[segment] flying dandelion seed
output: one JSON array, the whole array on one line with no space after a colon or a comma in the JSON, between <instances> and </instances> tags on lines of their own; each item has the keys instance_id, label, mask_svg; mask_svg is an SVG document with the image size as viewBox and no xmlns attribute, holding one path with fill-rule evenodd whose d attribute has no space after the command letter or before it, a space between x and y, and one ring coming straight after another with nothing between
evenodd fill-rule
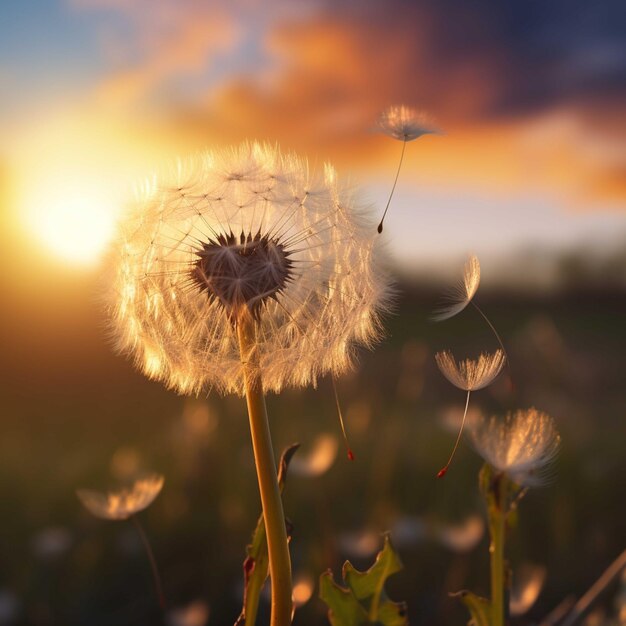
<instances>
[{"instance_id":1,"label":"flying dandelion seed","mask_svg":"<svg viewBox=\"0 0 626 626\"><path fill-rule=\"evenodd\" d=\"M378 125L381 132L403 143L400 159L391 192L377 230L379 234L383 232L383 223L395 190L402 164L407 143L427 134L442 134L434 125L427 115L405 106L392 106L383 111L379 119Z\"/></svg>"},{"instance_id":2,"label":"flying dandelion seed","mask_svg":"<svg viewBox=\"0 0 626 626\"><path fill-rule=\"evenodd\" d=\"M435 359L441 372L452 384L461 389L467 391L466 401L461 425L451 454L445 466L438 472L437 477L441 478L446 474L452 461L461 439L468 411L470 395L472 391L479 390L491 384L501 371L506 359L503 350L498 350L492 354L481 354L477 360L467 359L457 362L451 352L447 351L440 352L435 355Z\"/></svg>"},{"instance_id":3,"label":"flying dandelion seed","mask_svg":"<svg viewBox=\"0 0 626 626\"><path fill-rule=\"evenodd\" d=\"M368 230L368 222L351 197L339 193L334 169L326 165L324 177L311 175L306 162L292 155L283 155L274 147L253 143L220 153L207 153L180 165L173 179L154 182L149 193L122 223L112 310L119 350L133 353L136 363L148 377L160 380L181 393L196 393L214 388L222 392L244 394L244 371L236 328L237 316L245 309L256 320L255 375L262 373L263 390L278 392L284 387L313 385L325 373L339 374L351 367L355 342L370 346L380 334L379 313L385 306L387 291Z\"/></svg>"},{"instance_id":4,"label":"flying dandelion seed","mask_svg":"<svg viewBox=\"0 0 626 626\"><path fill-rule=\"evenodd\" d=\"M441 134L441 132L434 124L431 118L425 113L409 107L402 105L400 106L391 106L384 110L380 117L378 122L379 128L383 133L390 137L403 142L409 142L427 134Z\"/></svg>"},{"instance_id":5,"label":"flying dandelion seed","mask_svg":"<svg viewBox=\"0 0 626 626\"><path fill-rule=\"evenodd\" d=\"M166 604L164 594L156 560L151 546L146 534L136 514L145 509L152 503L161 491L164 481L164 476L157 474L152 474L136 480L130 488L105 493L84 489L80 489L76 492L79 499L88 511L98 518L110 520L132 520L138 533L149 560L155 587L160 606L164 611Z\"/></svg>"},{"instance_id":6,"label":"flying dandelion seed","mask_svg":"<svg viewBox=\"0 0 626 626\"><path fill-rule=\"evenodd\" d=\"M463 278L459 283L451 289L446 298L447 304L439 308L432 314L431 319L436 322L447 320L461 312L471 303L472 305L484 319L494 334L506 358L507 353L500 335L486 315L473 299L480 284L481 273L479 260L475 255L471 255L464 265Z\"/></svg>"},{"instance_id":7,"label":"flying dandelion seed","mask_svg":"<svg viewBox=\"0 0 626 626\"><path fill-rule=\"evenodd\" d=\"M478 258L472 254L464 265L463 275L463 279L456 285L452 288L447 296L448 303L435 311L431 317L435 321L442 321L450 318L456 315L465 309L472 300L478 289L480 282L480 266Z\"/></svg>"},{"instance_id":8,"label":"flying dandelion seed","mask_svg":"<svg viewBox=\"0 0 626 626\"><path fill-rule=\"evenodd\" d=\"M517 484L526 487L539 486L549 481L551 466L559 450L560 437L550 416L534 408L507 413L504 419L496 417L487 418L482 417L472 421L469 430L470 438L478 454L497 471L505 473Z\"/></svg>"}]
</instances>

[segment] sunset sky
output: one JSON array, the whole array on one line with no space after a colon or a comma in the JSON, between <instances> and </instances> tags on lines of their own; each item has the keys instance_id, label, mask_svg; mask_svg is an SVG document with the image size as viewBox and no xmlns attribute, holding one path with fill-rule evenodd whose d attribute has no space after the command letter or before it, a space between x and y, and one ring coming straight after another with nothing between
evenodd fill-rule
<instances>
[{"instance_id":1,"label":"sunset sky","mask_svg":"<svg viewBox=\"0 0 626 626\"><path fill-rule=\"evenodd\" d=\"M237 2L86 0L27 0L3 5L0 26L0 87L1 173L8 197L2 208L11 240L23 238L72 270L94 268L113 231L113 222L134 184L171 159L199 149L252 139L266 140L307 155L313 164L335 163L343 179L362 188L362 197L380 212L391 187L401 145L375 131L377 116L388 105L404 103L429 113L446 134L424 137L410 144L385 229L393 256L404 269L420 271L456 263L469 251L503 268L501 261L534 251L556 252L588 246L596 250L617 249L626 241L626 134L619 118L626 99L626 49L620 0L566 0L518 2L445 0L316 2L308 1Z\"/></svg>"},{"instance_id":2,"label":"sunset sky","mask_svg":"<svg viewBox=\"0 0 626 626\"><path fill-rule=\"evenodd\" d=\"M511 547L512 562L545 568L546 588L525 623L538 623L567 597L580 597L620 552L626 517L618 493L624 491L624 358L626 339L626 14L623 0L3 0L0 8L0 507L4 506L0 603L31 624L151 623L152 599L147 566L119 528L88 518L74 490L106 484L124 462L166 475L164 494L145 515L171 608L197 598L210 604L211 623L232 623L241 605L241 562L260 508L243 398L221 398L212 385L193 402L146 378L129 358L117 352L111 312L136 285L110 286L119 262L110 252L118 218L143 183L188 155L257 140L306 157L314 170L333 163L339 181L372 211L372 235L391 256L390 307L376 351L358 350L358 370L340 377L339 357L324 357L333 369L315 388L267 398L276 450L300 440L305 462L314 442L330 433L335 463L326 477L291 473L286 514L294 519L294 579L315 581L326 567L341 568L344 536L357 543L386 529L403 536L404 591L413 624L460 624L448 592L460 587L486 592L487 538L475 555L443 545L444 527L456 535L480 510L474 473L480 460L463 441L450 480L433 480L450 451L467 394L451 386L438 369L434 354L447 349L463 360L504 347L508 364L497 382L472 397L470 408L488 415L534 406L556 419L564 447L554 485L532 494ZM382 236L375 231L394 183L403 143L381 133L377 123L383 110L398 104L416 109L442 131L409 142ZM460 279L469 253L480 258L480 290L462 315L438 325L431 318L450 286ZM188 335L168 328L191 314L182 307L173 323L165 310L157 350L187 352ZM203 314L191 322L226 345L233 337L229 322L209 327ZM42 531L66 541L63 554L36 555ZM332 278L314 299L355 298ZM341 446L337 409L358 460L350 464ZM302 614L325 618L316 592ZM344 256L332 267L353 277L356 266ZM146 294L144 302L157 312L162 293ZM297 276L281 265L280 289ZM139 320L131 331L119 330L135 340L145 331ZM303 335L295 317L283 334ZM600 599L608 608L615 599L606 593Z\"/></svg>"}]
</instances>

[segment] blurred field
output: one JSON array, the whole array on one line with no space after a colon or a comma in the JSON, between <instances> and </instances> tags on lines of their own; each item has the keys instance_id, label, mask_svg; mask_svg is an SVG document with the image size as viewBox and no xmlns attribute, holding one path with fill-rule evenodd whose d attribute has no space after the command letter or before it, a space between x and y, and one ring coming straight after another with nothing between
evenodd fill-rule
<instances>
[{"instance_id":1,"label":"blurred field","mask_svg":"<svg viewBox=\"0 0 626 626\"><path fill-rule=\"evenodd\" d=\"M131 523L95 520L82 508L74 493L77 487L105 487L147 469L166 476L165 489L150 509L140 515L156 553L171 608L201 600L210 606L210 624L232 624L239 611L242 591L241 568L245 548L260 509L243 400L212 396L198 400L181 399L135 372L127 361L110 353L100 307L87 280L71 285L83 297L82 323L62 327L63 305L43 296L41 309L22 313L21 324L39 319L28 341L3 320L2 435L0 439L0 504L3 515L0 544L0 622L4 624L117 626L164 623L154 598L148 565ZM363 353L359 371L337 383L356 460L351 464L343 453L329 380L322 381L317 390L291 391L268 400L276 449L301 441L299 470L291 473L285 495L285 509L294 526L292 549L295 576L307 586L329 567L338 575L346 557L366 568L380 545L379 534L389 529L406 569L389 581L391 598L408 602L411 625L466 623L466 614L447 593L466 587L486 595L488 582L487 541L475 516L483 516L476 483L480 460L465 443L446 479L433 478L450 451L464 395L445 381L434 365L433 352L449 346L460 355L497 347L493 337L475 310L435 326L427 317L438 301L438 290L401 283L396 312L387 318L387 337L374 353ZM483 291L478 300L501 334L509 350L513 388L504 374L491 388L473 395L472 406L497 413L533 405L553 415L564 440L553 485L531 491L521 503L519 526L509 547L513 568L530 563L548 568L544 590L520 623L535 623L569 594L581 595L625 546L624 497L626 482L623 357L626 346L626 293L617 289L566 290L542 297ZM295 625L326 624L324 607L314 594L296 613ZM332 443L315 463L306 463L319 435L331 434L339 443L336 459ZM266 602L260 621L268 618Z\"/></svg>"}]
</instances>

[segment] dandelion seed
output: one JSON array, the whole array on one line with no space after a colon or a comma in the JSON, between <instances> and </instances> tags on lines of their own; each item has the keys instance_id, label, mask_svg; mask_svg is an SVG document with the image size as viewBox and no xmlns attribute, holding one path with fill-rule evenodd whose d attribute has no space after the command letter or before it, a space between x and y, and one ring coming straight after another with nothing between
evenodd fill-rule
<instances>
[{"instance_id":1,"label":"dandelion seed","mask_svg":"<svg viewBox=\"0 0 626 626\"><path fill-rule=\"evenodd\" d=\"M263 390L278 392L284 387L314 385L324 373L341 374L353 364L353 344L371 345L380 333L379 313L385 306L387 292L374 245L368 235L368 221L350 197L338 190L334 170L327 165L324 178L311 174L305 161L269 146L254 143L219 153L209 153L180 164L177 175L155 183L151 192L121 224L121 240L117 252L117 273L113 282L112 314L119 350L133 354L137 365L149 376L182 393L196 393L213 388L226 393L244 394L244 369L236 330L238 316L247 311L255 320L256 329L253 376L262 373Z\"/></svg>"},{"instance_id":2,"label":"dandelion seed","mask_svg":"<svg viewBox=\"0 0 626 626\"><path fill-rule=\"evenodd\" d=\"M377 228L378 234L382 233L384 220L395 190L403 160L407 142L412 141L426 134L438 134L442 132L436 128L425 114L405 106L391 106L381 114L378 125L382 133L403 142L402 150L392 189L381 220Z\"/></svg>"},{"instance_id":3,"label":"dandelion seed","mask_svg":"<svg viewBox=\"0 0 626 626\"><path fill-rule=\"evenodd\" d=\"M403 142L409 142L427 134L441 134L441 132L434 124L431 118L423 112L417 110L403 105L399 106L391 106L384 110L379 119L379 129L385 134L393 138Z\"/></svg>"},{"instance_id":4,"label":"dandelion seed","mask_svg":"<svg viewBox=\"0 0 626 626\"><path fill-rule=\"evenodd\" d=\"M475 255L471 255L464 266L463 278L457 285L452 288L447 296L448 304L441 307L432 314L431 319L436 322L443 321L456 315L462 311L471 303L486 322L494 334L506 358L507 353L501 338L499 334L491 322L479 306L474 302L474 297L479 287L481 275L479 260Z\"/></svg>"},{"instance_id":5,"label":"dandelion seed","mask_svg":"<svg viewBox=\"0 0 626 626\"><path fill-rule=\"evenodd\" d=\"M510 614L514 617L518 617L525 614L534 605L542 590L547 576L547 571L545 567L541 565L536 565L526 562L513 572L513 583L510 594L509 607Z\"/></svg>"},{"instance_id":6,"label":"dandelion seed","mask_svg":"<svg viewBox=\"0 0 626 626\"><path fill-rule=\"evenodd\" d=\"M457 362L450 351L438 352L435 357L438 366L443 375L454 385L460 389L467 391L477 391L489 385L499 374L505 362L505 357L503 351L499 349L493 354L482 353L477 360L467 359Z\"/></svg>"},{"instance_id":7,"label":"dandelion seed","mask_svg":"<svg viewBox=\"0 0 626 626\"><path fill-rule=\"evenodd\" d=\"M149 506L161 491L164 481L164 476L157 474L153 474L135 481L131 488L105 493L82 489L77 490L77 496L84 506L95 516L102 519L115 520L122 520L131 519L138 533L149 560L155 587L160 606L164 611L166 603L156 560L148 538L136 514Z\"/></svg>"},{"instance_id":8,"label":"dandelion seed","mask_svg":"<svg viewBox=\"0 0 626 626\"><path fill-rule=\"evenodd\" d=\"M437 477L442 478L447 472L460 442L468 411L470 395L472 391L479 390L487 386L498 376L506 360L503 350L498 350L492 354L481 354L477 360L466 359L457 363L451 352L447 351L440 352L435 355L435 359L441 372L452 384L461 389L467 391L466 401L461 425L451 454L445 466L438 472Z\"/></svg>"},{"instance_id":9,"label":"dandelion seed","mask_svg":"<svg viewBox=\"0 0 626 626\"><path fill-rule=\"evenodd\" d=\"M93 515L102 519L117 520L124 520L145 509L150 505L161 491L164 480L162 475L154 474L135 481L131 488L105 493L82 489L77 490L77 495L81 502Z\"/></svg>"},{"instance_id":10,"label":"dandelion seed","mask_svg":"<svg viewBox=\"0 0 626 626\"><path fill-rule=\"evenodd\" d=\"M471 255L464 266L463 279L455 286L450 291L446 299L450 302L436 311L432 316L433 321L442 321L450 318L456 315L466 308L472 300L478 289L480 282L480 266L477 256Z\"/></svg>"},{"instance_id":11,"label":"dandelion seed","mask_svg":"<svg viewBox=\"0 0 626 626\"><path fill-rule=\"evenodd\" d=\"M553 421L548 415L534 408L508 413L504 419L496 417L487 418L483 417L472 422L469 430L470 438L474 447L487 463L500 472L505 473L516 483L525 487L539 486L549 480L550 468L559 450L560 438Z\"/></svg>"},{"instance_id":12,"label":"dandelion seed","mask_svg":"<svg viewBox=\"0 0 626 626\"><path fill-rule=\"evenodd\" d=\"M338 442L335 436L327 434L320 434L314 441L311 450L307 456L297 455L291 460L290 466L290 472L297 475L309 477L317 477L322 475L327 472L335 461L339 446Z\"/></svg>"}]
</instances>

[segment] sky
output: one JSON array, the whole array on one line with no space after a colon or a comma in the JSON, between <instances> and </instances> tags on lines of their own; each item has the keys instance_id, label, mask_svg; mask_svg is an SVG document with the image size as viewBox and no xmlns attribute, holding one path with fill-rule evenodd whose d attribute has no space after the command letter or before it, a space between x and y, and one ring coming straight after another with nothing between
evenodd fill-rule
<instances>
[{"instance_id":1,"label":"sky","mask_svg":"<svg viewBox=\"0 0 626 626\"><path fill-rule=\"evenodd\" d=\"M444 132L409 143L385 231L394 261L407 272L422 272L453 267L470 251L502 271L506 261L534 251L617 250L626 242L626 132L620 120L626 101L626 19L619 0L568 0L503 2L499 0L347 1L341 3L292 0L222 2L137 0L29 0L2 4L0 26L0 131L5 139L0 150L0 166L7 199L2 208L5 237L25 243L71 271L93 271L114 232L114 222L136 183L177 156L252 139L268 141L307 156L314 165L334 162L342 179L357 188L375 213L382 211L393 181L402 145L376 131L377 118L388 105L405 104L428 114Z\"/></svg>"}]
</instances>

